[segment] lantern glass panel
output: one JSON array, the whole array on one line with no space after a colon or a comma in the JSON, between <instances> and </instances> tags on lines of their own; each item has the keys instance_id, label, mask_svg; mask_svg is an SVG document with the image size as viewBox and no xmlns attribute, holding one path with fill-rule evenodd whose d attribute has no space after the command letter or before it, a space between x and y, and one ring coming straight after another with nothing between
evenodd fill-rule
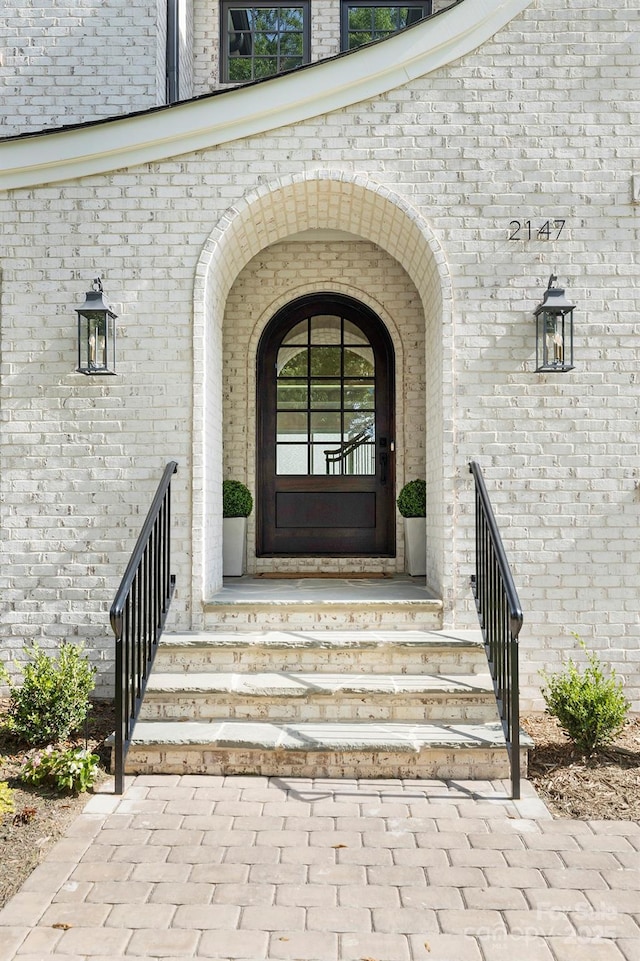
<instances>
[{"instance_id":1,"label":"lantern glass panel","mask_svg":"<svg viewBox=\"0 0 640 961\"><path fill-rule=\"evenodd\" d=\"M542 309L537 316L537 371L561 372L573 369L573 345L572 310L559 312L555 310Z\"/></svg>"},{"instance_id":2,"label":"lantern glass panel","mask_svg":"<svg viewBox=\"0 0 640 961\"><path fill-rule=\"evenodd\" d=\"M86 374L110 374L115 373L115 317L109 311L94 311L78 312L78 343L79 355L78 370Z\"/></svg>"},{"instance_id":3,"label":"lantern glass panel","mask_svg":"<svg viewBox=\"0 0 640 961\"><path fill-rule=\"evenodd\" d=\"M552 313L544 312L545 341L545 360L547 364L552 364L558 366L564 364L564 317Z\"/></svg>"}]
</instances>

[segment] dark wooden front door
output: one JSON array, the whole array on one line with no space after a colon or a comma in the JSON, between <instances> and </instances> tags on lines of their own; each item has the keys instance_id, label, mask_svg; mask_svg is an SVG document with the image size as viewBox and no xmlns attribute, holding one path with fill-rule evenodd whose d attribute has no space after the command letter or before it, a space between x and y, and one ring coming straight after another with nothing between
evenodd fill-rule
<instances>
[{"instance_id":1,"label":"dark wooden front door","mask_svg":"<svg viewBox=\"0 0 640 961\"><path fill-rule=\"evenodd\" d=\"M395 550L394 495L394 363L392 342L384 325L372 311L355 300L338 294L323 293L300 298L279 311L267 326L259 344L257 377L258 529L257 555L394 556Z\"/></svg>"}]
</instances>

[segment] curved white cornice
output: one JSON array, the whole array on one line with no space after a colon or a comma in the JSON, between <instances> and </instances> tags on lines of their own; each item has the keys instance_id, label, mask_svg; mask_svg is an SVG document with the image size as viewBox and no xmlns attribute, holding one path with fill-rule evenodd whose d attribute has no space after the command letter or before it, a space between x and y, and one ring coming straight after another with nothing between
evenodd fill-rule
<instances>
[{"instance_id":1,"label":"curved white cornice","mask_svg":"<svg viewBox=\"0 0 640 961\"><path fill-rule=\"evenodd\" d=\"M468 0L409 30L346 56L330 59L257 85L242 87L167 108L98 123L91 123L30 137L21 137L0 143L0 190L46 184L160 160L219 145L298 122L375 97L445 65L475 49L526 8L534 0Z\"/></svg>"}]
</instances>

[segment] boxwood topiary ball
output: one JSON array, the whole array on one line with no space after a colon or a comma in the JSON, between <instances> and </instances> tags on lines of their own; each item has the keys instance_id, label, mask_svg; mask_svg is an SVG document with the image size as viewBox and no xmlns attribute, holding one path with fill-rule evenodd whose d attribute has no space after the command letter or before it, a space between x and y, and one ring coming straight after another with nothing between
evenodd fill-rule
<instances>
[{"instance_id":1,"label":"boxwood topiary ball","mask_svg":"<svg viewBox=\"0 0 640 961\"><path fill-rule=\"evenodd\" d=\"M416 479L407 483L402 489L397 499L397 504L400 514L404 517L426 517L426 482L420 479Z\"/></svg>"},{"instance_id":2,"label":"boxwood topiary ball","mask_svg":"<svg viewBox=\"0 0 640 961\"><path fill-rule=\"evenodd\" d=\"M239 481L229 480L223 481L223 516L227 518L236 517L246 517L250 515L253 507L253 499L251 494L247 487Z\"/></svg>"}]
</instances>

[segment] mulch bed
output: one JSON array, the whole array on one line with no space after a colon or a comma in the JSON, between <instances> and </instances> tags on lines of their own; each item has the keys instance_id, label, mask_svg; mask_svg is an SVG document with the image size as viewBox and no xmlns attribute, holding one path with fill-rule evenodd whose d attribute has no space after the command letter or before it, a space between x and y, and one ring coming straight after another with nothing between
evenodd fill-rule
<instances>
[{"instance_id":1,"label":"mulch bed","mask_svg":"<svg viewBox=\"0 0 640 961\"><path fill-rule=\"evenodd\" d=\"M535 748L529 755L529 778L554 816L588 820L614 819L621 820L640 820L640 716L635 716L628 720L622 732L611 745L597 752L590 758L583 757L562 732L554 719L545 714L536 714L522 718L522 725L535 742Z\"/></svg>"},{"instance_id":2,"label":"mulch bed","mask_svg":"<svg viewBox=\"0 0 640 961\"><path fill-rule=\"evenodd\" d=\"M542 713L523 718L523 726L534 740L536 747L530 752L529 777L539 794L555 816L582 819L640 819L640 716L630 720L615 744L587 759L580 756L560 730L553 719ZM0 781L7 781L14 790L15 812L0 817L0 908L12 896L84 807L90 795L61 796L40 788L23 785L16 777L28 751L2 728L2 719L9 701L0 699ZM115 729L113 704L103 701L94 703L85 732L68 742L68 746L86 746L101 757L104 780L110 759L104 740Z\"/></svg>"}]
</instances>

